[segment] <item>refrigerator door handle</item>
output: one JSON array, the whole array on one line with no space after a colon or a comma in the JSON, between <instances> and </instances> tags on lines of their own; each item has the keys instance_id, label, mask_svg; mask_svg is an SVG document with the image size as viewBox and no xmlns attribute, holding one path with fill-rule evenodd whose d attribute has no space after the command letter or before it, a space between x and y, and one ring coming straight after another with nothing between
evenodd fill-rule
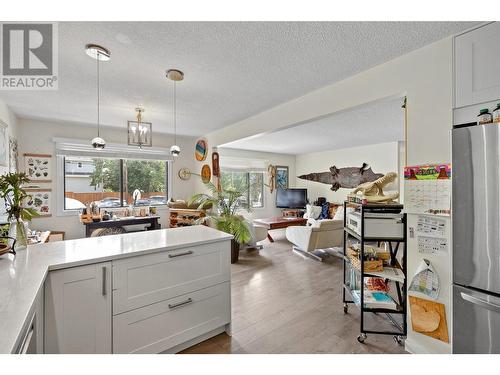
<instances>
[{"instance_id":1,"label":"refrigerator door handle","mask_svg":"<svg viewBox=\"0 0 500 375\"><path fill-rule=\"evenodd\" d=\"M495 312L500 313L500 305L495 304L476 297L463 292L461 292L461 296L464 300L482 307Z\"/></svg>"}]
</instances>

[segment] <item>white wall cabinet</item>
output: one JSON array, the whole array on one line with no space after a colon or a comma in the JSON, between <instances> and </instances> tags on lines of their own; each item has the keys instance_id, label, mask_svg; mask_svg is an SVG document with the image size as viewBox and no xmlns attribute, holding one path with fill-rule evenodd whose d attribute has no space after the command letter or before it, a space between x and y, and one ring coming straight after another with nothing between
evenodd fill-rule
<instances>
[{"instance_id":1,"label":"white wall cabinet","mask_svg":"<svg viewBox=\"0 0 500 375\"><path fill-rule=\"evenodd\" d=\"M454 46L455 48L455 108L458 108L479 103L488 102L500 99L500 74L498 70L498 64L500 60L500 22L494 22L456 37Z\"/></svg>"},{"instance_id":2,"label":"white wall cabinet","mask_svg":"<svg viewBox=\"0 0 500 375\"><path fill-rule=\"evenodd\" d=\"M105 262L90 265L82 266L49 272L45 285L45 335L44 345L45 353L112 353L112 302L111 279L111 262Z\"/></svg>"}]
</instances>

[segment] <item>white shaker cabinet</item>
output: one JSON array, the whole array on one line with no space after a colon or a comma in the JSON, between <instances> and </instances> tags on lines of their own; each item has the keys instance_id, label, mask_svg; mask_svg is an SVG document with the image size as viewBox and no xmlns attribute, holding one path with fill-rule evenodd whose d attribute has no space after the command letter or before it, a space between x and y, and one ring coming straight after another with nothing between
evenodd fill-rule
<instances>
[{"instance_id":1,"label":"white shaker cabinet","mask_svg":"<svg viewBox=\"0 0 500 375\"><path fill-rule=\"evenodd\" d=\"M500 98L500 72L498 68L500 59L500 22L494 22L455 37L454 49L455 61L455 108L499 100Z\"/></svg>"},{"instance_id":2,"label":"white shaker cabinet","mask_svg":"<svg viewBox=\"0 0 500 375\"><path fill-rule=\"evenodd\" d=\"M45 285L45 353L112 353L112 302L111 279L111 261L49 272Z\"/></svg>"}]
</instances>

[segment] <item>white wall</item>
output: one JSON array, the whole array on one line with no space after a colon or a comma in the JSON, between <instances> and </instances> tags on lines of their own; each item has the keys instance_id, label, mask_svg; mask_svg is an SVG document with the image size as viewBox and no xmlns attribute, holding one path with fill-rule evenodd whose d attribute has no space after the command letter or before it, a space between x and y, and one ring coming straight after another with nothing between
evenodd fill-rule
<instances>
[{"instance_id":1,"label":"white wall","mask_svg":"<svg viewBox=\"0 0 500 375\"><path fill-rule=\"evenodd\" d=\"M290 187L295 187L295 156L291 155L250 151L225 148L219 148L218 150L221 162L225 156L230 157L245 158L249 159L264 160L266 165L273 164L271 165L289 166L289 181ZM281 216L281 209L275 207L276 191L270 192L268 187L264 186L264 208L253 208L249 214L253 219L276 216ZM264 178L264 183L268 184L268 175L265 171Z\"/></svg>"},{"instance_id":2,"label":"white wall","mask_svg":"<svg viewBox=\"0 0 500 375\"><path fill-rule=\"evenodd\" d=\"M57 137L81 139L92 139L96 132L94 128L71 123L51 122L46 122L28 119L19 119L17 132L18 132L20 162L23 162L23 153L41 153L54 155L55 144L51 141L53 137ZM195 192L194 176L188 181L181 180L176 173L182 167L195 169L194 147L196 139L188 137L178 137L178 143L181 148L181 155L172 164L172 189L171 196L175 198L186 199L192 196ZM52 217L33 219L31 226L33 229L65 231L68 239L84 237L84 227L79 221L77 216L57 216L55 200L52 202L53 212ZM123 129L105 128L101 129L101 135L109 143L126 143L126 128L125 123ZM173 143L173 136L156 133L153 137L153 146L169 148ZM54 156L52 183L46 186L52 189L53 200L57 198L57 174L63 172L56 169L56 161ZM168 228L168 209L159 210L162 228Z\"/></svg>"},{"instance_id":3,"label":"white wall","mask_svg":"<svg viewBox=\"0 0 500 375\"><path fill-rule=\"evenodd\" d=\"M296 178L295 183L296 187L307 188L310 202L314 202L319 196L326 197L327 201L332 202L341 203L345 200L347 195L353 189L348 189L342 188L335 192L330 189L331 185L300 179L297 176L314 172L328 172L330 167L334 165L338 168L349 167L360 167L365 163L369 164L374 173L398 172L398 157L399 151L397 142L385 143L342 149L304 154L296 156ZM391 184L386 190L398 190L398 184Z\"/></svg>"},{"instance_id":4,"label":"white wall","mask_svg":"<svg viewBox=\"0 0 500 375\"><path fill-rule=\"evenodd\" d=\"M407 164L412 165L433 162L449 162L451 158L450 149L450 131L452 124L452 38L450 37L427 46L336 83L330 85L209 134L207 138L211 145L219 145L235 140L271 131L326 115L384 98L407 95ZM451 329L451 255L442 257L434 256L429 257L440 277L442 285L438 301L445 304L449 332ZM448 353L452 350L450 345L413 332L410 324L406 348L412 352ZM412 276L422 258L419 254L414 243L408 243L408 274ZM415 225L416 217L409 217L409 226Z\"/></svg>"}]
</instances>

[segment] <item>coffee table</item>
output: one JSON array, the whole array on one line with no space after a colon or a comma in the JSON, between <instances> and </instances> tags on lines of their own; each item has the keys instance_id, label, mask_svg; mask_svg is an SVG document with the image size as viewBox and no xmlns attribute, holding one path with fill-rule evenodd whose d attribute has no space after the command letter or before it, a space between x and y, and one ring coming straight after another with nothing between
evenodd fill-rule
<instances>
[{"instance_id":1,"label":"coffee table","mask_svg":"<svg viewBox=\"0 0 500 375\"><path fill-rule=\"evenodd\" d=\"M255 219L254 222L255 224L265 226L269 230L286 228L290 226L305 226L308 220L300 217L291 217L287 218L281 217L272 217L270 218ZM268 232L267 237L271 243L275 241Z\"/></svg>"}]
</instances>

